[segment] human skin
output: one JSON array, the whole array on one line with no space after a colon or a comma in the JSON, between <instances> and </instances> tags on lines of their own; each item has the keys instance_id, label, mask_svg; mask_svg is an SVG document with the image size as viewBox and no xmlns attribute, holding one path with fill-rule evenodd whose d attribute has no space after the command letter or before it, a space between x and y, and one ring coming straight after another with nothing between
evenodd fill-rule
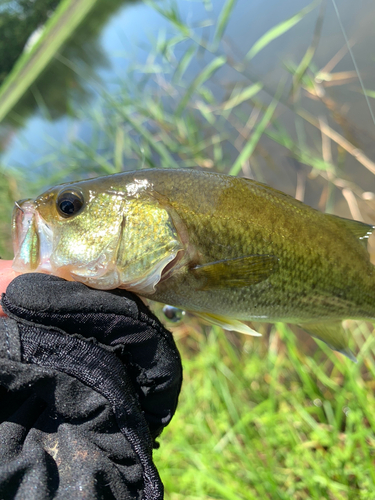
<instances>
[{"instance_id":1,"label":"human skin","mask_svg":"<svg viewBox=\"0 0 375 500\"><path fill-rule=\"evenodd\" d=\"M20 274L16 272L11 268L12 262L11 260L0 260L0 295L5 292L8 285L14 278ZM4 316L5 315L2 310L1 305L0 307L0 316Z\"/></svg>"}]
</instances>

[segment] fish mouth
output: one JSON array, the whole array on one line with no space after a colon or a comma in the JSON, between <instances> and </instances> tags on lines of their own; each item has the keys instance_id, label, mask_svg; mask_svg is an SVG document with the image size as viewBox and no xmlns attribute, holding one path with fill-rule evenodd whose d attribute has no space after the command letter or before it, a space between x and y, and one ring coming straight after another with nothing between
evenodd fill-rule
<instances>
[{"instance_id":1,"label":"fish mouth","mask_svg":"<svg viewBox=\"0 0 375 500\"><path fill-rule=\"evenodd\" d=\"M12 225L14 258L12 268L18 272L31 272L35 271L42 272L51 272L50 258L52 251L52 231L37 211L34 201L27 199L15 203L12 218Z\"/></svg>"}]
</instances>

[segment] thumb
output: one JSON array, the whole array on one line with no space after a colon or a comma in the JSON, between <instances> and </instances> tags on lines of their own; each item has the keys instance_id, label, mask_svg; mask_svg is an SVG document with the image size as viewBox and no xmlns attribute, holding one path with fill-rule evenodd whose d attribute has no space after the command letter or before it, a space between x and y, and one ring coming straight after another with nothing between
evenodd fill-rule
<instances>
[{"instance_id":1,"label":"thumb","mask_svg":"<svg viewBox=\"0 0 375 500\"><path fill-rule=\"evenodd\" d=\"M20 274L16 272L11 268L12 262L11 260L0 260L0 295L5 292L8 285L14 278ZM0 304L0 316L4 315Z\"/></svg>"}]
</instances>

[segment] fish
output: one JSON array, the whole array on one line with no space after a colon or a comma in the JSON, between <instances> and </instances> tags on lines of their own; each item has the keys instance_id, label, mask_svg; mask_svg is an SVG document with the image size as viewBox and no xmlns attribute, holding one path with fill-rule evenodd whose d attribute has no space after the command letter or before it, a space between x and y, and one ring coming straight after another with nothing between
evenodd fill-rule
<instances>
[{"instance_id":1,"label":"fish","mask_svg":"<svg viewBox=\"0 0 375 500\"><path fill-rule=\"evenodd\" d=\"M146 298L185 310L226 329L254 335L260 335L243 322L250 321L274 323L282 322L298 326L351 359L356 360L348 345L348 334L341 324L344 319L375 321L375 273L367 248L367 241L375 226L318 211L280 191L253 180L193 169L145 169L59 185L48 190L33 200L21 200L15 204L12 219L14 254L13 269L18 272L42 272L81 282L96 289L124 288Z\"/></svg>"}]
</instances>

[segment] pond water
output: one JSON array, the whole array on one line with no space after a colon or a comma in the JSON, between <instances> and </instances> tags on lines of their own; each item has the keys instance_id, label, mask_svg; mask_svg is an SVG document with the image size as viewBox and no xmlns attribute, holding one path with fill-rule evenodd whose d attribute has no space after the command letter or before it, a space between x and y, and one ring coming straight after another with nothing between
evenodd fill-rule
<instances>
[{"instance_id":1,"label":"pond water","mask_svg":"<svg viewBox=\"0 0 375 500\"><path fill-rule=\"evenodd\" d=\"M2 148L0 160L2 171L9 173L19 171L32 173L32 177L46 174L46 170L53 171L56 151L76 140L89 143L94 133L92 126L84 117L101 103L103 91L115 94L132 75L128 72L149 64L156 44L177 34L178 30L151 5L136 1L98 0L97 5L64 47L12 111L2 125L0 141ZM368 157L375 159L375 127L356 77L352 78L353 64L349 54L343 50L345 42L333 4L328 1L315 8L291 29L270 43L250 61L247 70L253 81L262 81L268 93L268 98L276 93L280 82L289 74L285 67L292 62L297 66L312 43L321 15L322 23L312 63L316 69L324 68L333 58L338 57L327 71L343 73L341 79L323 83L326 95L336 108L333 112L341 116L343 127L355 146L362 149ZM222 46L232 56L242 58L259 38L271 28L309 5L309 1L283 0L237 0L225 30ZM373 29L375 18L375 3L371 0L341 0L338 4L342 22L353 49L356 61L366 89L374 89L375 66L374 62L375 44ZM212 40L215 25L226 2L222 0L180 0L174 3L160 2L157 6L175 5L182 22L194 28L197 36L204 40ZM246 173L294 194L298 181L299 165L287 154L280 155L279 147L269 141L263 145L277 167L250 169ZM350 181L355 181L364 191L375 191L375 177L348 154L340 172ZM243 77L223 66L208 83L216 96L235 85ZM214 56L193 57L184 76L191 81ZM304 107L317 117L326 115L327 106L304 95ZM294 114L283 112L283 123L298 139L298 123ZM313 188L306 190L306 201L317 205L321 192ZM320 141L319 131L311 132L307 128L305 140ZM175 50L175 57L183 58L187 45L182 42ZM342 202L343 215L350 216L347 206ZM234 161L233 153L228 153L229 161ZM199 22L207 26L199 27Z\"/></svg>"}]
</instances>

